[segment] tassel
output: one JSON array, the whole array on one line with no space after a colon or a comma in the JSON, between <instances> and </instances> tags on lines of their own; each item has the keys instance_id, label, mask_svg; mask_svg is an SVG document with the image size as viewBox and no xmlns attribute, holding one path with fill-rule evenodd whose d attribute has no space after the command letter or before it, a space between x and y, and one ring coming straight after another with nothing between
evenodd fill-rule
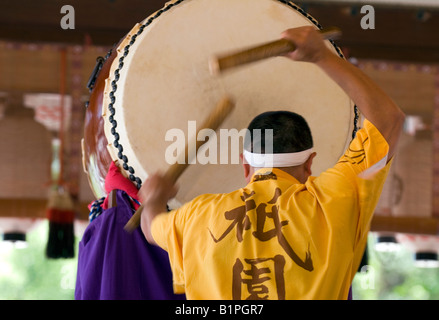
<instances>
[{"instance_id":1,"label":"tassel","mask_svg":"<svg viewBox=\"0 0 439 320\"><path fill-rule=\"evenodd\" d=\"M51 190L47 212L47 217L49 221L49 230L48 241L46 249L46 256L53 259L62 258L74 258L74 220L75 214L73 202L68 192L60 188L56 188Z\"/></svg>"}]
</instances>

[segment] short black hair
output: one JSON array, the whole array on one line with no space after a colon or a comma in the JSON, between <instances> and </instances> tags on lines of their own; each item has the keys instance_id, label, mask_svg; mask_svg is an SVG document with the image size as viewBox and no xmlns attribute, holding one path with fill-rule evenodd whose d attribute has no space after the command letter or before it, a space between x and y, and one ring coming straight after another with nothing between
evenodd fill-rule
<instances>
[{"instance_id":1,"label":"short black hair","mask_svg":"<svg viewBox=\"0 0 439 320\"><path fill-rule=\"evenodd\" d=\"M248 127L248 131L250 135L250 141L246 140L244 144L244 148L249 151L258 153L259 150L252 151L256 142L255 138L254 129L261 129L260 153L265 153L265 129L272 129L273 137L273 153L290 153L303 151L313 147L313 141L311 131L305 119L300 115L296 113L288 111L270 111L258 115L251 121Z\"/></svg>"}]
</instances>

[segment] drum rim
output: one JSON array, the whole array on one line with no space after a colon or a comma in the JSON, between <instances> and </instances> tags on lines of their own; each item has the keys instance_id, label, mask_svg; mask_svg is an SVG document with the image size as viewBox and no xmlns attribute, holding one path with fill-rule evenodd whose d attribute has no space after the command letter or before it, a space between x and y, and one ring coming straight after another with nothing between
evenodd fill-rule
<instances>
[{"instance_id":1,"label":"drum rim","mask_svg":"<svg viewBox=\"0 0 439 320\"><path fill-rule=\"evenodd\" d=\"M175 0L166 3L164 7L155 12L144 20L139 24L135 25L133 29L129 32L125 38L131 35L130 41L126 44L123 40L117 49L118 53L113 61L110 69L110 73L107 79L111 88L107 99L104 92L103 107L103 115L105 115L107 110L110 113L104 123L107 127L107 120L110 124L109 131L114 138L112 142L108 144L109 149L111 146L113 150L108 150L115 163L120 167L119 162L122 162L121 170L135 185L139 190L143 183L140 177L135 175L135 169L128 164L129 160L127 156L124 152L123 146L119 141L120 136L117 130L117 122L114 118L116 111L114 105L116 101L115 93L117 89L117 83L120 77L120 71L124 65L124 60L128 55L130 51L130 47L136 42L137 37L141 35L146 27L150 25L165 12L187 0ZM306 12L292 1L282 0L272 0L286 5L300 14L320 30L323 28L316 19ZM354 138L359 128L358 123L360 116L357 106L353 103L354 113L352 139ZM346 59L340 48L336 45L334 41L330 39L329 41L340 58ZM114 68L115 63L119 64Z\"/></svg>"}]
</instances>

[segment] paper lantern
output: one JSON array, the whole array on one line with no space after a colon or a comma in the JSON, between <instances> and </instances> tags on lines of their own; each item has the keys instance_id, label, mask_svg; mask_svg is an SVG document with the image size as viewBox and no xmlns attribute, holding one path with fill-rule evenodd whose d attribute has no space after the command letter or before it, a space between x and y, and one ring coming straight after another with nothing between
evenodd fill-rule
<instances>
[{"instance_id":1,"label":"paper lantern","mask_svg":"<svg viewBox=\"0 0 439 320\"><path fill-rule=\"evenodd\" d=\"M415 121L416 117L408 116L409 120L406 124L406 130L401 136L399 146L377 207L375 213L371 226L371 230L379 233L378 236L386 236L393 233L402 233L432 235L437 234L439 229L439 220L433 215L433 171L432 136L430 131L419 128L419 121ZM417 122L417 130L413 128Z\"/></svg>"},{"instance_id":2,"label":"paper lantern","mask_svg":"<svg viewBox=\"0 0 439 320\"><path fill-rule=\"evenodd\" d=\"M439 237L435 236L415 235L401 234L397 234L396 237L399 243L400 243L409 249L414 255L415 264L416 266L426 268L439 267L438 252L439 254Z\"/></svg>"},{"instance_id":3,"label":"paper lantern","mask_svg":"<svg viewBox=\"0 0 439 320\"><path fill-rule=\"evenodd\" d=\"M45 211L47 204L47 195L50 178L51 146L50 132L41 124L34 120L34 110L23 107L18 98L14 96L10 101L0 121L0 148L2 152L2 164L0 168L0 220L0 228L7 239L12 237L18 240L23 238L23 233L27 232L39 218L45 218Z\"/></svg>"},{"instance_id":4,"label":"paper lantern","mask_svg":"<svg viewBox=\"0 0 439 320\"><path fill-rule=\"evenodd\" d=\"M0 232L3 236L2 237L3 242L1 244L2 247L9 246L7 247L23 248L27 248L26 234L34 229L37 225L43 221L42 219L34 218L26 218L4 217L0 217Z\"/></svg>"}]
</instances>

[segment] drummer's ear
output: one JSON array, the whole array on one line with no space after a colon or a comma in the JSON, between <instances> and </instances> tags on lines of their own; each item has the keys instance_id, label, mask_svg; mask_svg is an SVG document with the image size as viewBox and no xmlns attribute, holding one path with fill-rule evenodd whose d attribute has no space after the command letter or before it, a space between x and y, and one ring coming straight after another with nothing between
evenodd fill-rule
<instances>
[{"instance_id":1,"label":"drummer's ear","mask_svg":"<svg viewBox=\"0 0 439 320\"><path fill-rule=\"evenodd\" d=\"M244 172L244 176L247 182L249 182L251 178L251 169L250 165L245 162L243 158L243 154L241 152L240 156L241 164L242 162Z\"/></svg>"},{"instance_id":2,"label":"drummer's ear","mask_svg":"<svg viewBox=\"0 0 439 320\"><path fill-rule=\"evenodd\" d=\"M308 160L305 163L305 171L307 175L311 176L312 174L312 168L311 170L313 160L314 158L317 154L318 153L314 152L309 156Z\"/></svg>"}]
</instances>

